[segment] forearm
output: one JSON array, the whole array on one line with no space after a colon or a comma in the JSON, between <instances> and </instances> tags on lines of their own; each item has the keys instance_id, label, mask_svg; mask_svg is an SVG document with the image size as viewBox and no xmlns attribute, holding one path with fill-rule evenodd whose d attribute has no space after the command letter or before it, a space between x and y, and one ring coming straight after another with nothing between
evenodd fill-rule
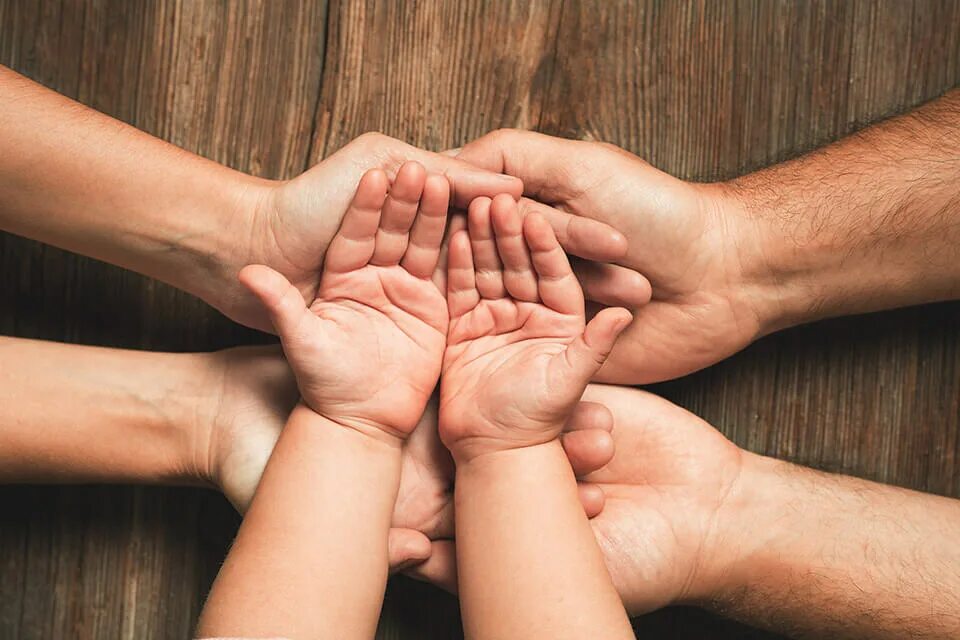
<instances>
[{"instance_id":1,"label":"forearm","mask_svg":"<svg viewBox=\"0 0 960 640\"><path fill-rule=\"evenodd\" d=\"M465 631L468 638L634 638L628 618L613 585L591 529L577 497L576 482L567 459L557 441L547 444L482 455L467 463L458 465L455 486L459 586Z\"/></svg>"},{"instance_id":2,"label":"forearm","mask_svg":"<svg viewBox=\"0 0 960 640\"><path fill-rule=\"evenodd\" d=\"M375 632L388 573L387 537L399 481L401 448L333 424L301 405L294 410L278 442L232 548L214 584L199 624L200 636L372 638Z\"/></svg>"},{"instance_id":3,"label":"forearm","mask_svg":"<svg viewBox=\"0 0 960 640\"><path fill-rule=\"evenodd\" d=\"M224 246L224 231L241 222L237 213L247 209L246 200L256 197L264 182L196 156L55 93L1 66L0 71L0 229L93 257L146 274L207 299L216 282L234 274L223 274L221 255L237 249Z\"/></svg>"},{"instance_id":4,"label":"forearm","mask_svg":"<svg viewBox=\"0 0 960 640\"><path fill-rule=\"evenodd\" d=\"M730 181L727 193L746 222L739 243L749 279L757 279L760 314L766 331L831 316L955 298L960 296L960 115L960 90L955 90L907 115L890 119L809 154Z\"/></svg>"},{"instance_id":5,"label":"forearm","mask_svg":"<svg viewBox=\"0 0 960 640\"><path fill-rule=\"evenodd\" d=\"M209 430L201 428L210 376L209 363L202 354L164 354L82 346L0 337L0 482L12 483L41 482L200 482L204 461L194 459L195 452L208 450L205 443L196 441L209 436Z\"/></svg>"},{"instance_id":6,"label":"forearm","mask_svg":"<svg viewBox=\"0 0 960 640\"><path fill-rule=\"evenodd\" d=\"M739 513L740 533L725 540L725 546L742 556L725 578L727 586L711 606L726 614L751 623L801 637L886 638L956 638L960 633L960 549L957 545L957 533L960 529L960 501L901 489L844 476L823 473L756 456L745 483L751 487L744 496L744 507Z\"/></svg>"}]
</instances>

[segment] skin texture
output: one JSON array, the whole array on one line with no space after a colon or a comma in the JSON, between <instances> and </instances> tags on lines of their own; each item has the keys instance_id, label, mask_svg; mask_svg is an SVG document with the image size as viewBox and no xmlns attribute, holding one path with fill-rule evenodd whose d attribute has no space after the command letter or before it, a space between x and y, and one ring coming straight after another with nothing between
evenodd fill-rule
<instances>
[{"instance_id":1,"label":"skin texture","mask_svg":"<svg viewBox=\"0 0 960 640\"><path fill-rule=\"evenodd\" d=\"M378 169L394 180L405 161L412 160L446 179L452 204L465 208L474 197L510 193L518 197L523 187L518 179L495 174L440 154L432 153L377 133L364 134L294 180L280 181L246 175L173 146L49 90L0 65L0 229L113 263L168 283L196 295L239 323L267 331L273 328L269 318L253 296L236 280L239 270L250 263L270 266L290 281L305 299L315 300L325 254L364 172ZM603 224L564 217L553 219L557 227L572 226L579 230L565 245L571 252L593 259L612 260L621 257L627 245L622 235Z\"/></svg>"},{"instance_id":2,"label":"skin texture","mask_svg":"<svg viewBox=\"0 0 960 640\"><path fill-rule=\"evenodd\" d=\"M507 195L470 204L468 231L458 231L451 240L448 258L447 296L450 318L440 395L440 436L456 461L457 564L465 635L469 638L545 637L554 638L633 638L633 632L578 500L574 475L558 441L565 420L631 318L625 309L609 309L586 324L581 289L549 224L537 214L521 219L515 201Z\"/></svg>"},{"instance_id":3,"label":"skin texture","mask_svg":"<svg viewBox=\"0 0 960 640\"><path fill-rule=\"evenodd\" d=\"M527 197L520 200L521 211L550 215L572 214L609 224L627 236L628 250L617 264L644 275L652 287L652 302L635 312L635 320L598 376L599 381L626 384L648 383L681 376L717 362L771 331L820 318L954 298L960 295L960 261L955 259L960 227L960 89L907 115L893 118L810 154L724 183L695 184L673 178L626 151L608 144L567 140L516 130L495 131L461 148L456 157L489 170L521 177Z\"/></svg>"},{"instance_id":4,"label":"skin texture","mask_svg":"<svg viewBox=\"0 0 960 640\"><path fill-rule=\"evenodd\" d=\"M590 522L616 588L632 616L673 604L695 604L746 622L796 637L889 638L953 638L960 632L960 577L955 570L960 564L954 533L960 524L960 501L919 493L836 474L828 474L742 451L700 418L650 393L621 387L591 384L583 399L604 404L614 414L616 454L612 463L587 477L607 495L605 509ZM456 586L455 552L453 542L436 545L430 560L412 570L412 575L450 589Z\"/></svg>"}]
</instances>

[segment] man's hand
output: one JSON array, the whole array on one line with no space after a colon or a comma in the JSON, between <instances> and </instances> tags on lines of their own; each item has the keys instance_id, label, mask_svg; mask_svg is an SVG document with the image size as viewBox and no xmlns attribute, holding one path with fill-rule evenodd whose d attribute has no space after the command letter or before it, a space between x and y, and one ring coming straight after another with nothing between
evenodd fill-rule
<instances>
[{"instance_id":1,"label":"man's hand","mask_svg":"<svg viewBox=\"0 0 960 640\"><path fill-rule=\"evenodd\" d=\"M357 431L405 438L414 429L438 380L448 321L446 301L431 279L437 264L446 221L449 193L447 180L437 175L428 176L422 166L412 161L402 166L388 193L388 178L381 169L365 173L328 253L316 298L308 308L301 293L282 275L266 266L250 266L241 271L240 280L261 300L281 338L305 402L322 416Z\"/></svg>"},{"instance_id":2,"label":"man's hand","mask_svg":"<svg viewBox=\"0 0 960 640\"><path fill-rule=\"evenodd\" d=\"M608 144L565 140L529 132L507 130L491 133L465 146L457 157L481 167L522 178L527 197L520 201L521 210L570 220L569 214L608 224L625 235L630 248L616 263L647 277L652 287L652 303L636 311L635 318L597 378L601 381L632 384L660 381L689 373L728 357L765 333L821 318L960 297L960 263L956 251L960 235L960 90L955 90L909 114L890 119L802 157L720 184L697 184L680 181L652 167L630 153ZM620 306L604 299L632 286L623 279L632 271L610 272L610 265L586 264L577 273L594 300Z\"/></svg>"},{"instance_id":3,"label":"man's hand","mask_svg":"<svg viewBox=\"0 0 960 640\"><path fill-rule=\"evenodd\" d=\"M608 466L586 476L602 490L606 499L603 511L591 521L614 582L632 616L670 604L710 598L724 572L726 559L715 543L734 527L735 514L725 505L727 496L738 494L745 454L702 420L667 401L643 391L604 385L589 385L583 397L585 403L605 406L612 414L616 454ZM408 572L414 577L427 580L453 591L456 587L455 558L453 543L437 543L432 558Z\"/></svg>"},{"instance_id":4,"label":"man's hand","mask_svg":"<svg viewBox=\"0 0 960 640\"><path fill-rule=\"evenodd\" d=\"M609 465L585 478L601 488L606 497L605 509L591 522L615 584L629 612L634 616L673 604L698 605L751 624L799 637L895 638L912 637L954 638L960 630L960 555L955 544L955 532L960 525L960 501L815 471L741 450L699 418L661 398L639 390L591 384L583 400L604 405L613 413L616 456ZM453 591L457 586L454 542L436 543L429 561L408 570L408 574Z\"/></svg>"},{"instance_id":5,"label":"man's hand","mask_svg":"<svg viewBox=\"0 0 960 640\"><path fill-rule=\"evenodd\" d=\"M762 264L755 262L749 222L729 213L724 191L717 186L686 183L657 170L634 155L608 144L567 140L530 132L502 129L464 146L457 158L490 170L507 173L523 179L527 197L520 200L522 214L535 212L547 217L572 215L605 223L625 234L629 249L616 263L631 270L610 275L610 266L583 262L574 266L585 290L594 290L593 300L616 305L623 289L652 286L652 302L635 311L635 317L596 379L603 381L634 384L669 379L708 366L738 351L760 335L763 321L752 282L760 276ZM644 275L649 282L627 278L633 272Z\"/></svg>"},{"instance_id":6,"label":"man's hand","mask_svg":"<svg viewBox=\"0 0 960 640\"><path fill-rule=\"evenodd\" d=\"M631 317L624 309L607 309L585 324L583 294L550 225L538 214L521 219L515 202L508 196L499 196L492 201L482 198L471 204L468 214L469 233L460 230L451 240L448 257L447 296L450 318L441 384L440 417L441 437L456 459L471 459L488 452L547 443L557 437L566 419Z\"/></svg>"}]
</instances>

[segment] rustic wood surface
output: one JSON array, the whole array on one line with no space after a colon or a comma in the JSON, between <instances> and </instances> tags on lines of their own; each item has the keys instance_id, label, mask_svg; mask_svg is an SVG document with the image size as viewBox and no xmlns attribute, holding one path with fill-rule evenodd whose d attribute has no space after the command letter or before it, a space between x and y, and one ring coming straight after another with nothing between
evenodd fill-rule
<instances>
[{"instance_id":1,"label":"rustic wood surface","mask_svg":"<svg viewBox=\"0 0 960 640\"><path fill-rule=\"evenodd\" d=\"M813 148L890 114L901 112L960 84L960 2L621 1L617 0L472 1L116 0L0 0L0 61L56 90L195 152L252 173L274 178L291 177L364 131L376 129L431 149L454 147L493 128L508 126L617 143L679 177L707 180L730 177ZM960 303L950 303L825 322L772 336L716 367L656 389L707 419L743 447L815 466L947 495L960 496ZM187 638L239 520L224 499L211 492L191 489L14 487L0 489L0 638ZM184 294L126 271L0 233L0 330L2 334L135 348L202 351L261 339ZM379 638L460 638L456 601L430 587L398 578L388 591ZM656 638L776 638L693 609L671 609L636 620L637 633Z\"/></svg>"}]
</instances>

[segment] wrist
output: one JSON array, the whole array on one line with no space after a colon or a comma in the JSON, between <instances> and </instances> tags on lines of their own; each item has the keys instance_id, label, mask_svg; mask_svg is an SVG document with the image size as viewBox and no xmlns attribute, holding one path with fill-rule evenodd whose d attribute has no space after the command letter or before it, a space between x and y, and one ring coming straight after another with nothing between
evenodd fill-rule
<instances>
[{"instance_id":1,"label":"wrist","mask_svg":"<svg viewBox=\"0 0 960 640\"><path fill-rule=\"evenodd\" d=\"M195 220L189 222L191 230L180 233L177 249L191 267L185 271L186 279L181 287L221 311L229 310L248 298L237 281L238 272L246 265L259 262L260 250L251 244L262 210L266 207L277 182L225 169L219 176L211 176L211 188L205 192L197 195L203 202L196 207L202 211Z\"/></svg>"},{"instance_id":2,"label":"wrist","mask_svg":"<svg viewBox=\"0 0 960 640\"><path fill-rule=\"evenodd\" d=\"M772 584L798 567L807 564L809 552L804 547L804 540L829 539L831 534L811 530L818 523L816 514L807 508L811 488L808 483L799 481L798 474L809 471L783 461L743 451L744 458L741 474L736 487L727 495L710 537L698 588L690 592L685 601L721 612L736 610L738 603L754 590L761 593L777 586ZM823 504L820 509L834 509L832 505Z\"/></svg>"},{"instance_id":3,"label":"wrist","mask_svg":"<svg viewBox=\"0 0 960 640\"><path fill-rule=\"evenodd\" d=\"M738 266L738 295L757 320L758 338L782 329L816 319L823 295L814 285L819 273L825 268L820 257L825 254L812 238L804 239L787 235L778 220L797 215L793 209L800 205L788 201L788 195L762 188L765 183L751 174L728 182L703 186L711 190L722 228L729 238L727 250L736 255Z\"/></svg>"}]
</instances>

